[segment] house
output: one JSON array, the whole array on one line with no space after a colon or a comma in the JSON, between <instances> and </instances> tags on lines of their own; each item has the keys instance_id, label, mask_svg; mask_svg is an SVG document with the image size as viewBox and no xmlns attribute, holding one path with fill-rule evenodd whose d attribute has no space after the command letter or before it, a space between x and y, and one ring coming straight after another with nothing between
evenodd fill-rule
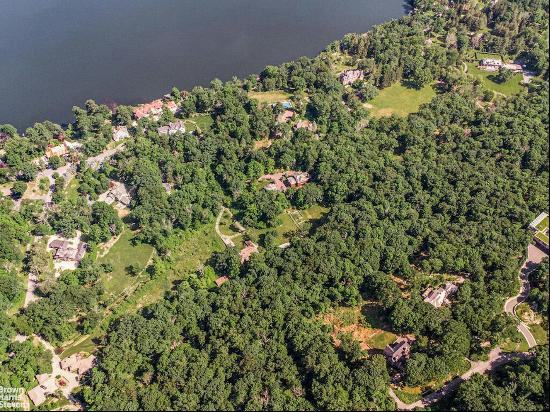
<instances>
[{"instance_id":1,"label":"house","mask_svg":"<svg viewBox=\"0 0 550 412\"><path fill-rule=\"evenodd\" d=\"M167 101L166 104L167 109L174 114L176 114L178 111L179 110L177 105L174 101L170 100L171 101Z\"/></svg>"},{"instance_id":2,"label":"house","mask_svg":"<svg viewBox=\"0 0 550 412\"><path fill-rule=\"evenodd\" d=\"M441 307L445 303L449 303L448 297L458 291L458 286L450 282L446 282L445 287L440 287L434 290L429 288L423 293L424 302L428 303L437 308Z\"/></svg>"},{"instance_id":3,"label":"house","mask_svg":"<svg viewBox=\"0 0 550 412\"><path fill-rule=\"evenodd\" d=\"M364 76L364 74L363 70L356 69L358 70L347 70L341 73L339 77L340 82L345 86L350 85L359 80L363 80Z\"/></svg>"},{"instance_id":4,"label":"house","mask_svg":"<svg viewBox=\"0 0 550 412\"><path fill-rule=\"evenodd\" d=\"M534 238L535 242L544 252L548 253L549 249L549 218L548 213L542 211L529 225L529 229L534 232Z\"/></svg>"},{"instance_id":5,"label":"house","mask_svg":"<svg viewBox=\"0 0 550 412\"><path fill-rule=\"evenodd\" d=\"M483 70L490 71L498 71L500 67L504 66L503 65L503 62L499 59L487 58L480 60L479 68Z\"/></svg>"},{"instance_id":6,"label":"house","mask_svg":"<svg viewBox=\"0 0 550 412\"><path fill-rule=\"evenodd\" d=\"M246 240L248 241L245 241L245 246L240 252L241 263L243 263L249 260L251 255L254 253L258 253L258 246L250 240Z\"/></svg>"},{"instance_id":7,"label":"house","mask_svg":"<svg viewBox=\"0 0 550 412\"><path fill-rule=\"evenodd\" d=\"M305 129L314 132L317 130L317 124L314 122L305 119L298 121L295 127L296 130L301 129Z\"/></svg>"},{"instance_id":8,"label":"house","mask_svg":"<svg viewBox=\"0 0 550 412\"><path fill-rule=\"evenodd\" d=\"M280 123L285 123L291 120L294 115L294 111L287 109L286 109L277 116L277 122Z\"/></svg>"},{"instance_id":9,"label":"house","mask_svg":"<svg viewBox=\"0 0 550 412\"><path fill-rule=\"evenodd\" d=\"M113 128L113 133L112 140L116 142L129 137L130 135L126 126L118 126Z\"/></svg>"},{"instance_id":10,"label":"house","mask_svg":"<svg viewBox=\"0 0 550 412\"><path fill-rule=\"evenodd\" d=\"M442 306L444 302L446 297L446 293L444 289L438 288L439 289L432 290L430 289L425 292L424 302L426 302L437 308L441 307Z\"/></svg>"},{"instance_id":11,"label":"house","mask_svg":"<svg viewBox=\"0 0 550 412\"><path fill-rule=\"evenodd\" d=\"M9 134L4 132L0 132L0 144L5 143L11 136Z\"/></svg>"},{"instance_id":12,"label":"house","mask_svg":"<svg viewBox=\"0 0 550 412\"><path fill-rule=\"evenodd\" d=\"M109 189L104 198L105 203L110 204L116 203L117 208L123 208L128 207L132 199L130 194L123 183L114 181L109 181Z\"/></svg>"},{"instance_id":13,"label":"house","mask_svg":"<svg viewBox=\"0 0 550 412\"><path fill-rule=\"evenodd\" d=\"M286 171L273 174L268 174L263 176L258 179L261 180L269 180L272 182L263 187L265 190L286 191L289 187L294 188L300 188L309 181L310 177L307 172L293 171Z\"/></svg>"},{"instance_id":14,"label":"house","mask_svg":"<svg viewBox=\"0 0 550 412\"><path fill-rule=\"evenodd\" d=\"M64 142L63 144L55 146L49 145L47 146L46 151L46 158L48 159L55 156L61 157L67 155L69 151L68 148Z\"/></svg>"},{"instance_id":15,"label":"house","mask_svg":"<svg viewBox=\"0 0 550 412\"><path fill-rule=\"evenodd\" d=\"M87 244L78 240L76 244L67 240L60 239L56 239L49 243L49 247L55 251L54 256L55 260L69 261L73 261L80 262L82 259L86 251Z\"/></svg>"},{"instance_id":16,"label":"house","mask_svg":"<svg viewBox=\"0 0 550 412\"><path fill-rule=\"evenodd\" d=\"M92 355L85 357L79 353L78 354L74 354L62 360L60 363L61 368L67 371L78 374L80 376L84 375L88 371L93 367L96 357Z\"/></svg>"},{"instance_id":17,"label":"house","mask_svg":"<svg viewBox=\"0 0 550 412\"><path fill-rule=\"evenodd\" d=\"M159 135L172 135L178 133L184 133L186 129L185 127L185 123L183 121L179 120L175 122L170 122L168 125L157 128L157 131Z\"/></svg>"},{"instance_id":18,"label":"house","mask_svg":"<svg viewBox=\"0 0 550 412\"><path fill-rule=\"evenodd\" d=\"M506 63L508 64L504 64L503 67L515 73L519 73L523 72L523 67L521 64L513 63Z\"/></svg>"},{"instance_id":19,"label":"house","mask_svg":"<svg viewBox=\"0 0 550 412\"><path fill-rule=\"evenodd\" d=\"M58 389L58 385L54 376L47 374L49 375L37 375L36 377L40 385L38 385L27 392L28 397L29 397L35 406L38 406L45 402L47 396L55 393Z\"/></svg>"},{"instance_id":20,"label":"house","mask_svg":"<svg viewBox=\"0 0 550 412\"><path fill-rule=\"evenodd\" d=\"M216 279L215 282L218 288L230 279L226 276L221 276Z\"/></svg>"},{"instance_id":21,"label":"house","mask_svg":"<svg viewBox=\"0 0 550 412\"><path fill-rule=\"evenodd\" d=\"M294 174L287 177L285 183L287 187L295 188L299 188L305 185L309 180L309 175L306 171L302 173Z\"/></svg>"},{"instance_id":22,"label":"house","mask_svg":"<svg viewBox=\"0 0 550 412\"><path fill-rule=\"evenodd\" d=\"M149 103L139 105L133 109L133 114L135 119L138 120L142 118L158 115L160 115L162 112L164 104L161 99L156 99Z\"/></svg>"},{"instance_id":23,"label":"house","mask_svg":"<svg viewBox=\"0 0 550 412\"><path fill-rule=\"evenodd\" d=\"M383 352L386 357L391 364L398 367L403 365L404 361L409 358L411 350L411 345L415 340L411 337L399 337L395 342L390 345L386 346Z\"/></svg>"}]
</instances>

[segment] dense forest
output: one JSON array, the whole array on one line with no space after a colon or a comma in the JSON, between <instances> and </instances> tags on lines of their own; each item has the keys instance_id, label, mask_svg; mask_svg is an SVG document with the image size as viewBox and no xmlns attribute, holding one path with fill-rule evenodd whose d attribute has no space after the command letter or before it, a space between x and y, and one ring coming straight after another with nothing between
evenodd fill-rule
<instances>
[{"instance_id":1,"label":"dense forest","mask_svg":"<svg viewBox=\"0 0 550 412\"><path fill-rule=\"evenodd\" d=\"M14 182L11 197L0 196L0 309L8 309L24 292L21 273L33 273L39 280L38 299L12 316L1 314L0 347L13 356L0 356L0 385L31 387L35 373L48 372L48 355L26 342L13 342L14 334L37 335L58 346L77 335L100 331L97 366L85 378L78 397L89 410L392 410L396 406L388 393L390 370L382 353L368 353L347 335L335 346L328 327L319 316L336 307L354 307L366 301L378 302L391 331L418 337L404 371L407 385L421 385L458 373L464 358L480 359L516 331L514 320L502 312L503 302L519 290L518 273L531 237L525 226L540 212L548 209L549 154L548 139L548 0L482 1L416 0L409 16L380 25L365 34L348 34L315 57L267 67L258 75L170 93L180 110L176 117L208 116L212 127L197 133L158 134L157 127L177 118L166 109L157 121L146 117L134 123L131 107L119 106L115 112L92 101L74 109L74 121L65 129L50 122L38 123L21 134L9 125L0 126L3 135L0 183ZM217 276L228 276L231 280L219 288L206 287L199 279L204 272L185 274L157 303L112 317L99 279L114 269L97 259L99 245L121 234L126 224L138 233L135 241L153 246L156 254L146 272L152 280L177 269L176 254L182 237L212 223L222 206L230 206L243 225L265 231L260 241L261 251L241 266L235 247L213 253L207 263ZM507 365L491 377L477 376L461 386L447 406L457 410L548 409L548 349L542 346L529 361ZM82 145L80 156L74 152L76 195L67 196L62 175L56 175L51 205L19 199L41 168L33 163L60 134ZM535 77L516 94L507 97L489 90L485 84L462 69L473 51L501 54L520 61ZM416 90L434 84L435 97L408 116L373 117L366 102L398 81ZM89 250L77 269L55 277L51 255L41 237L55 233L73 237L78 230L86 239ZM288 247L282 249L274 241L279 214L290 206L302 211L313 205L323 205L329 212L292 233ZM436 308L422 301L425 274L451 274L465 279L451 305ZM280 170L307 170L312 181L299 190L266 191L256 183L260 176ZM317 130L298 129L277 120L284 109L281 104L261 105L250 93L285 91L297 115L316 124ZM133 192L130 214L122 220L111 205L95 200L107 190L111 178L125 183ZM100 154L112 139L112 126L127 126L131 137L111 161L94 170L85 159ZM548 259L533 274L530 300L544 316L548 316ZM364 79L344 87L333 68L342 61L364 72ZM67 159L51 157L49 168L63 168ZM268 138L271 146L259 150L257 143ZM405 294L396 279L409 285Z\"/></svg>"}]
</instances>

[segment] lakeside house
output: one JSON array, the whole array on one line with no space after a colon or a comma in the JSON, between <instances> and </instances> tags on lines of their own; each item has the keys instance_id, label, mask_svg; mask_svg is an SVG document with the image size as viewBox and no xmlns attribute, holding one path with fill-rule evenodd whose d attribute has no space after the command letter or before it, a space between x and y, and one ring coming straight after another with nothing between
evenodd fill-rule
<instances>
[{"instance_id":1,"label":"lakeside house","mask_svg":"<svg viewBox=\"0 0 550 412\"><path fill-rule=\"evenodd\" d=\"M55 146L52 145L48 145L45 152L46 158L49 159L55 156L62 157L68 154L69 153L69 149L65 143Z\"/></svg>"},{"instance_id":2,"label":"lakeside house","mask_svg":"<svg viewBox=\"0 0 550 412\"><path fill-rule=\"evenodd\" d=\"M157 131L159 135L173 135L177 133L184 133L186 129L185 124L182 120L179 120L174 122L170 122L168 125L157 128Z\"/></svg>"},{"instance_id":3,"label":"lakeside house","mask_svg":"<svg viewBox=\"0 0 550 412\"><path fill-rule=\"evenodd\" d=\"M523 72L523 65L516 63L505 63L499 59L489 58L481 59L478 68L487 71L497 71L501 68L503 68L513 71L511 72L519 73Z\"/></svg>"},{"instance_id":4,"label":"lakeside house","mask_svg":"<svg viewBox=\"0 0 550 412\"><path fill-rule=\"evenodd\" d=\"M129 137L130 135L126 126L118 126L113 128L113 135L112 140L116 142Z\"/></svg>"},{"instance_id":5,"label":"lakeside house","mask_svg":"<svg viewBox=\"0 0 550 412\"><path fill-rule=\"evenodd\" d=\"M350 85L359 80L363 80L364 78L364 74L363 70L357 69L355 70L347 70L341 73L339 77L339 81L345 86Z\"/></svg>"},{"instance_id":6,"label":"lakeside house","mask_svg":"<svg viewBox=\"0 0 550 412\"><path fill-rule=\"evenodd\" d=\"M498 59L490 58L485 58L480 60L480 62L478 67L483 70L490 71L498 71L500 67L504 66L502 60Z\"/></svg>"},{"instance_id":7,"label":"lakeside house","mask_svg":"<svg viewBox=\"0 0 550 412\"><path fill-rule=\"evenodd\" d=\"M404 363L410 356L411 350L411 346L415 339L409 336L400 337L395 341L393 343L386 346L383 352L390 364L395 367L402 367Z\"/></svg>"},{"instance_id":8,"label":"lakeside house","mask_svg":"<svg viewBox=\"0 0 550 412\"><path fill-rule=\"evenodd\" d=\"M161 115L164 108L165 107L173 113L175 113L178 111L178 107L176 103L172 100L166 101L161 100L163 99L157 99L148 103L137 105L133 110L133 115L136 120L143 118L151 117L156 118Z\"/></svg>"}]
</instances>

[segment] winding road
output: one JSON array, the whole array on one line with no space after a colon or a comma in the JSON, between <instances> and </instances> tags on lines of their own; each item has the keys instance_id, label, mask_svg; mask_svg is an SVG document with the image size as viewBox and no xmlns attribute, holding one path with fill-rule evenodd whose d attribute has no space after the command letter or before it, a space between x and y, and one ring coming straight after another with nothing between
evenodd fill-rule
<instances>
[{"instance_id":1,"label":"winding road","mask_svg":"<svg viewBox=\"0 0 550 412\"><path fill-rule=\"evenodd\" d=\"M519 294L510 298L505 302L504 311L514 317L519 321L518 325L518 329L526 339L530 348L536 346L536 341L529 329L516 315L516 309L518 305L526 300L530 291L530 285L528 279L529 275L541 262L548 255L536 246L531 244L528 248L527 258L520 270L519 277L521 285Z\"/></svg>"},{"instance_id":2,"label":"winding road","mask_svg":"<svg viewBox=\"0 0 550 412\"><path fill-rule=\"evenodd\" d=\"M400 400L390 386L389 390L389 394L396 404L398 410L412 410L416 408L424 408L440 400L444 397L458 388L460 384L466 381L473 375L477 373L483 374L490 371L515 359L527 359L533 355L529 352L502 352L500 348L496 347L489 353L488 360L475 362L470 361L472 367L461 376L455 378L438 390L411 404L407 404ZM518 305L526 300L530 290L528 276L541 262L548 255L531 243L528 247L527 257L519 272L519 276L521 285L518 295L511 297L505 302L504 311L519 320L518 329L526 339L530 348L536 346L536 342L528 327L518 318L515 312Z\"/></svg>"}]
</instances>

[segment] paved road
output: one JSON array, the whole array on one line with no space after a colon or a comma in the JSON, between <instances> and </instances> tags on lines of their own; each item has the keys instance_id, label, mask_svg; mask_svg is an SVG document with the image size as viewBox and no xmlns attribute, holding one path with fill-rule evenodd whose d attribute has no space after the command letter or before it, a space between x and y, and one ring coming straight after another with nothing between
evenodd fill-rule
<instances>
[{"instance_id":1,"label":"paved road","mask_svg":"<svg viewBox=\"0 0 550 412\"><path fill-rule=\"evenodd\" d=\"M106 160L111 158L114 154L124 149L126 145L125 144L121 144L113 148L106 150L96 156L87 158L86 161L87 166L96 171Z\"/></svg>"},{"instance_id":2,"label":"paved road","mask_svg":"<svg viewBox=\"0 0 550 412\"><path fill-rule=\"evenodd\" d=\"M448 394L456 390L459 386L473 375L477 373L483 374L495 368L505 364L515 359L526 359L533 355L528 352L520 352L506 353L502 352L500 348L498 346L490 352L487 361L470 362L472 366L469 370L459 377L457 377L449 382L440 389L428 395L416 402L409 404L402 402L396 395L391 387L389 390L390 397L394 400L399 410L412 410L416 408L425 407L440 400ZM527 257L519 272L519 276L521 284L520 291L516 296L510 298L505 302L504 311L517 318L515 311L518 304L526 300L530 290L528 276L541 262L548 255L534 245L529 245L528 250ZM526 325L521 320L518 326L518 330L525 336L530 348L536 346L536 341Z\"/></svg>"},{"instance_id":3,"label":"paved road","mask_svg":"<svg viewBox=\"0 0 550 412\"><path fill-rule=\"evenodd\" d=\"M521 284L519 294L510 298L505 302L504 308L505 312L519 319L516 314L516 309L518 305L526 300L530 291L530 285L528 279L529 275L541 262L548 255L536 246L531 244L528 248L527 258L520 270L519 277ZM526 339L530 348L536 346L536 341L529 329L527 325L520 321L518 325L518 329Z\"/></svg>"},{"instance_id":4,"label":"paved road","mask_svg":"<svg viewBox=\"0 0 550 412\"><path fill-rule=\"evenodd\" d=\"M400 400L390 387L390 395L400 410L412 410L416 408L426 407L440 400L457 389L461 384L469 379L473 375L477 373L482 374L486 373L515 359L527 359L532 356L529 352L511 353L502 352L498 347L490 351L488 359L485 361L471 362L471 368L461 376L457 377L450 381L440 389L426 396L422 399L411 404L406 404Z\"/></svg>"}]
</instances>

